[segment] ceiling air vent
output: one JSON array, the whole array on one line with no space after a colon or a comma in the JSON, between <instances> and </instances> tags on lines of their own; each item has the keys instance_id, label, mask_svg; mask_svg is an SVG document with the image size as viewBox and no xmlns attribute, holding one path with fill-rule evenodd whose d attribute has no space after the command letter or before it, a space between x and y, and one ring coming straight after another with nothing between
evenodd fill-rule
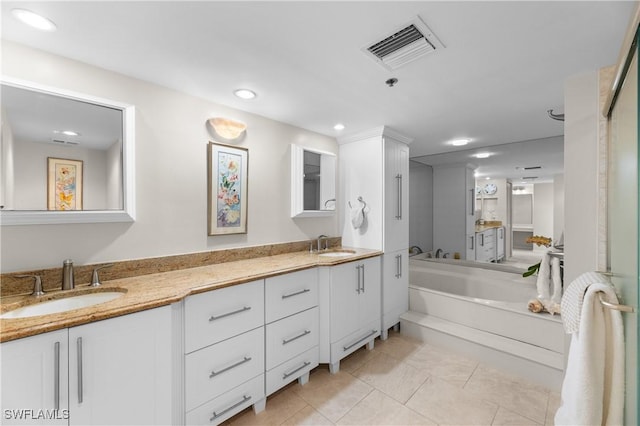
<instances>
[{"instance_id":1,"label":"ceiling air vent","mask_svg":"<svg viewBox=\"0 0 640 426\"><path fill-rule=\"evenodd\" d=\"M371 44L364 48L363 51L381 65L389 70L394 70L406 64L438 49L445 47L435 35L418 16L413 21L382 37L382 39Z\"/></svg>"},{"instance_id":2,"label":"ceiling air vent","mask_svg":"<svg viewBox=\"0 0 640 426\"><path fill-rule=\"evenodd\" d=\"M71 145L76 146L74 145L79 145L79 143L74 141L63 140L54 138L51 138L50 141L52 143L62 145Z\"/></svg>"}]
</instances>

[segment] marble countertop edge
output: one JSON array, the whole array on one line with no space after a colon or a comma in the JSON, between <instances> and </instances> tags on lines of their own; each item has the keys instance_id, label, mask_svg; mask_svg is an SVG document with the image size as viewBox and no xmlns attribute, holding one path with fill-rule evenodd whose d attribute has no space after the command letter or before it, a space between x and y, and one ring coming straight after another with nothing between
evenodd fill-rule
<instances>
[{"instance_id":1,"label":"marble countertop edge","mask_svg":"<svg viewBox=\"0 0 640 426\"><path fill-rule=\"evenodd\" d=\"M378 256L384 253L377 250L342 247L355 252L347 256L335 257L318 256L318 253L296 252L221 263L171 271L105 281L99 290L90 289L87 284L79 285L73 290L49 292L39 299L25 295L0 298L0 313L47 300L112 289L125 292L123 296L111 301L88 307L59 313L14 319L0 319L0 342L5 342L57 330L81 325L168 305L182 301L188 296L311 268L336 265Z\"/></svg>"}]
</instances>

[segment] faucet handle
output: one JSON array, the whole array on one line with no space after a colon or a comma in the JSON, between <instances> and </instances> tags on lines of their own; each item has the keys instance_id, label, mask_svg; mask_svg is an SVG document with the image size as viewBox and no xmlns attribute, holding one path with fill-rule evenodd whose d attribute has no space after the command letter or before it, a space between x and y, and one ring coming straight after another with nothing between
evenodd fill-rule
<instances>
[{"instance_id":1,"label":"faucet handle","mask_svg":"<svg viewBox=\"0 0 640 426\"><path fill-rule=\"evenodd\" d=\"M111 264L107 264L94 268L92 274L92 278L91 282L90 287L97 287L101 285L99 277L98 271L105 268L111 267L115 264L112 263Z\"/></svg>"},{"instance_id":2,"label":"faucet handle","mask_svg":"<svg viewBox=\"0 0 640 426\"><path fill-rule=\"evenodd\" d=\"M27 274L25 275L15 275L16 278L33 278L34 280L34 287L33 291L31 295L36 296L41 296L45 294L42 287L42 280L40 275L31 275Z\"/></svg>"}]
</instances>

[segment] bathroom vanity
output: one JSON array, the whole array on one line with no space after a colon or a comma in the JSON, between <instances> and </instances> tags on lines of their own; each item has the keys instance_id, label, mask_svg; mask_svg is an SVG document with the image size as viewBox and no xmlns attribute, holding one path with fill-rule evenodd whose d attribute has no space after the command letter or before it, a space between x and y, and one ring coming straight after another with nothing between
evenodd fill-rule
<instances>
[{"instance_id":1,"label":"bathroom vanity","mask_svg":"<svg viewBox=\"0 0 640 426\"><path fill-rule=\"evenodd\" d=\"M2 413L26 418L25 424L40 424L45 415L47 424L219 424L251 405L257 413L265 408L266 397L292 381L304 384L309 380L309 372L321 362L330 363L335 373L341 358L374 340L380 333L380 251L355 249L330 255L304 252L289 253L103 282L102 288L125 292L122 297L95 306L47 315L0 320L1 333ZM2 300L2 312L33 302L29 295ZM67 291L63 295L86 291L83 285Z\"/></svg>"}]
</instances>

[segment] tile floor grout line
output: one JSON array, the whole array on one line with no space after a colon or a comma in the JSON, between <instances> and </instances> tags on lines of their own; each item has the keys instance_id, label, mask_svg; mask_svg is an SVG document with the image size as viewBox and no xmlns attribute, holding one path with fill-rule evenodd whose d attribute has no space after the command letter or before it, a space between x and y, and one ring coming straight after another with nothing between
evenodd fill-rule
<instances>
[{"instance_id":1,"label":"tile floor grout line","mask_svg":"<svg viewBox=\"0 0 640 426\"><path fill-rule=\"evenodd\" d=\"M344 415L339 418L338 418L336 422L332 422L335 424L333 425L338 425L340 421L341 420L346 416L361 402L375 390L379 390L378 389L374 387L354 376L350 373L345 373L351 375L354 379L359 381L369 386L371 389L347 411Z\"/></svg>"}]
</instances>

